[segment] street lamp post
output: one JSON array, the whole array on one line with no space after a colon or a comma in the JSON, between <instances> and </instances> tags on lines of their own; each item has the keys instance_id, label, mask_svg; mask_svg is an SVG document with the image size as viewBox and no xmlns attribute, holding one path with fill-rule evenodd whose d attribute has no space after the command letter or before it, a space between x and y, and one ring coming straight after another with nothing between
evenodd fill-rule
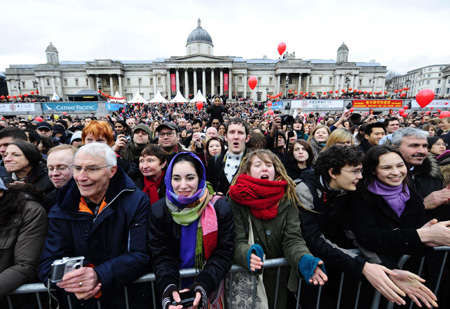
<instances>
[{"instance_id":1,"label":"street lamp post","mask_svg":"<svg viewBox=\"0 0 450 309\"><path fill-rule=\"evenodd\" d=\"M141 78L138 78L138 89L140 95Z\"/></svg>"},{"instance_id":2,"label":"street lamp post","mask_svg":"<svg viewBox=\"0 0 450 309\"><path fill-rule=\"evenodd\" d=\"M97 86L99 94L100 99L101 97L102 83L99 77L97 80Z\"/></svg>"},{"instance_id":3,"label":"street lamp post","mask_svg":"<svg viewBox=\"0 0 450 309\"><path fill-rule=\"evenodd\" d=\"M269 89L267 86L266 91L266 98L268 98L268 97L269 93L268 95Z\"/></svg>"},{"instance_id":4,"label":"street lamp post","mask_svg":"<svg viewBox=\"0 0 450 309\"><path fill-rule=\"evenodd\" d=\"M345 78L345 82L347 86L347 90L346 88L347 92L346 90L347 96L349 96L349 88L350 78L348 76Z\"/></svg>"},{"instance_id":5,"label":"street lamp post","mask_svg":"<svg viewBox=\"0 0 450 309\"><path fill-rule=\"evenodd\" d=\"M17 82L18 94L21 95L21 82L20 78L17 78L16 81Z\"/></svg>"},{"instance_id":6,"label":"street lamp post","mask_svg":"<svg viewBox=\"0 0 450 309\"><path fill-rule=\"evenodd\" d=\"M39 82L37 81L33 81L33 88L37 89L36 90L36 93L38 93L39 89L38 91Z\"/></svg>"}]
</instances>

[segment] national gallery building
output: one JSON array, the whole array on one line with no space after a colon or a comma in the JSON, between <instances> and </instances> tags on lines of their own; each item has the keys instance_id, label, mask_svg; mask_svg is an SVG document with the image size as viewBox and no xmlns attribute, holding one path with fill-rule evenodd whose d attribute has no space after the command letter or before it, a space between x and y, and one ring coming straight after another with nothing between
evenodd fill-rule
<instances>
[{"instance_id":1,"label":"national gallery building","mask_svg":"<svg viewBox=\"0 0 450 309\"><path fill-rule=\"evenodd\" d=\"M106 59L96 59L92 61L59 61L58 49L50 43L46 50L47 63L32 65L10 65L5 72L9 95L18 95L38 90L40 94L50 97L54 94L66 100L67 95L76 93L84 89L99 90L113 96L116 92L130 100L137 91L147 100L152 99L158 91L167 98L174 97L179 90L186 98L192 97L199 90L205 95L214 94L227 95L231 98L245 98L260 101L266 99L267 94L272 95L291 90L292 93L300 91L320 94L325 92L350 88L365 91L384 91L387 68L374 61L366 62L348 62L349 49L344 43L338 48L336 60L300 59L293 54L285 53L281 59L244 59L240 57L218 56L213 55L214 44L211 37L198 20L198 26L189 34L186 44L186 55L145 61L125 61ZM259 83L252 91L249 87L247 81L250 76L255 76Z\"/></svg>"}]
</instances>

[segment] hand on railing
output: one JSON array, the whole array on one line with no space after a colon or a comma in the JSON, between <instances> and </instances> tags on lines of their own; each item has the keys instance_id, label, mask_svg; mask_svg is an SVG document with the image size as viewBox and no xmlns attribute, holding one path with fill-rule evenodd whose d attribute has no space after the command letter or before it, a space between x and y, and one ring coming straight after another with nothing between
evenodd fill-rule
<instances>
[{"instance_id":1,"label":"hand on railing","mask_svg":"<svg viewBox=\"0 0 450 309\"><path fill-rule=\"evenodd\" d=\"M74 293L77 298L86 300L91 298L95 296L100 292L101 288L101 284L98 276L94 269L90 267L82 267L82 268L75 270L64 275L63 280L57 283L58 287L65 289L65 291L70 293Z\"/></svg>"},{"instance_id":2,"label":"hand on railing","mask_svg":"<svg viewBox=\"0 0 450 309\"><path fill-rule=\"evenodd\" d=\"M422 242L426 245L431 247L446 246L450 246L450 230L449 228L450 224L450 220L438 222L436 219L432 219L419 229L418 228L417 232Z\"/></svg>"},{"instance_id":3,"label":"hand on railing","mask_svg":"<svg viewBox=\"0 0 450 309\"><path fill-rule=\"evenodd\" d=\"M399 287L392 282L388 275L395 276L398 275L391 270L381 265L366 262L363 269L362 273L374 288L378 290L381 294L389 300L389 301L394 302L398 305L404 305L407 303L399 296L405 297L406 295Z\"/></svg>"},{"instance_id":4,"label":"hand on railing","mask_svg":"<svg viewBox=\"0 0 450 309\"><path fill-rule=\"evenodd\" d=\"M433 292L429 288L422 284L425 280L415 274L408 271L395 269L396 276L390 276L390 279L416 303L418 307L422 307L419 299L429 308L434 307L438 307L438 304L436 303L437 299Z\"/></svg>"}]
</instances>

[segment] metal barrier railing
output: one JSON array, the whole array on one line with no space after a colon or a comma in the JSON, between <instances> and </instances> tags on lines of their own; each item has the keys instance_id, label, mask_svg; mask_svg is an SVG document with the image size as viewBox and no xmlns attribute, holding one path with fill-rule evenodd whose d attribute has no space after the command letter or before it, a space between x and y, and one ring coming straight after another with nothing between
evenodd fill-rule
<instances>
[{"instance_id":1,"label":"metal barrier railing","mask_svg":"<svg viewBox=\"0 0 450 309\"><path fill-rule=\"evenodd\" d=\"M27 294L36 294L37 304L40 309L47 308L42 305L40 294L49 292L43 283L32 283L23 285L12 292L10 295ZM276 281L275 304L275 309L277 301L279 286L279 280L281 267L290 266L285 258L264 260L264 268L278 268ZM153 297L153 307L156 308L156 299L155 276L152 272L139 278L133 283L150 283ZM450 247L438 247L434 250L441 251L445 251L436 286L434 290L435 294L438 292L447 258ZM200 272L195 269L185 269L180 271L180 278L195 277ZM341 275L337 303L337 309L341 304L342 290L343 292L345 276L343 272ZM376 290L370 307L373 309L379 308L381 299L381 294ZM232 273L247 271L245 268L234 264L227 275L231 279ZM300 308L300 300L302 279L299 279L296 297L296 309ZM406 255L401 257L398 263L400 269L402 269L410 256ZM361 288L361 282L360 281L355 298L355 309L358 305ZM230 285L225 297L229 299L228 303L231 304L232 291L231 282L229 279ZM319 308L322 291L322 287L318 287L318 293L316 303L316 308ZM14 309L10 296L7 296L8 303L10 309ZM256 288L255 286L252 300L255 304ZM394 303L388 303L386 308L393 308ZM418 273L420 274L423 265L424 257ZM130 308L127 299L126 308ZM125 295L127 295L127 288L124 288ZM411 300L410 309L414 303ZM68 297L69 305L71 299Z\"/></svg>"}]
</instances>

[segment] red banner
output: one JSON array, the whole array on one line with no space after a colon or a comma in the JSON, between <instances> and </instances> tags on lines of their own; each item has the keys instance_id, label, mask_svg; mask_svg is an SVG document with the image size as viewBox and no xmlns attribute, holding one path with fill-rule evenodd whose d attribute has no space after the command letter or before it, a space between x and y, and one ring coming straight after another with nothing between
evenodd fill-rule
<instances>
[{"instance_id":1,"label":"red banner","mask_svg":"<svg viewBox=\"0 0 450 309\"><path fill-rule=\"evenodd\" d=\"M224 74L224 92L227 92L229 89L229 74Z\"/></svg>"},{"instance_id":2,"label":"red banner","mask_svg":"<svg viewBox=\"0 0 450 309\"><path fill-rule=\"evenodd\" d=\"M176 79L175 74L171 74L171 90L172 92L176 92Z\"/></svg>"},{"instance_id":3,"label":"red banner","mask_svg":"<svg viewBox=\"0 0 450 309\"><path fill-rule=\"evenodd\" d=\"M401 108L402 106L403 101L401 100L382 100L374 99L372 100L353 100L353 107L356 108Z\"/></svg>"}]
</instances>

